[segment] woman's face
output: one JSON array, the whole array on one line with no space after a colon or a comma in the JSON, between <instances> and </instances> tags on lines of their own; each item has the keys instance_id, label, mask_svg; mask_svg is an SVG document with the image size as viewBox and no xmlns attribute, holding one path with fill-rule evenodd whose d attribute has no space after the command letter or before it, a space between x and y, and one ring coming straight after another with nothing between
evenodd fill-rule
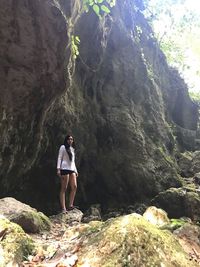
<instances>
[{"instance_id":1,"label":"woman's face","mask_svg":"<svg viewBox=\"0 0 200 267\"><path fill-rule=\"evenodd\" d=\"M67 141L69 145L72 145L73 143L73 137L71 136L69 137L68 137Z\"/></svg>"}]
</instances>

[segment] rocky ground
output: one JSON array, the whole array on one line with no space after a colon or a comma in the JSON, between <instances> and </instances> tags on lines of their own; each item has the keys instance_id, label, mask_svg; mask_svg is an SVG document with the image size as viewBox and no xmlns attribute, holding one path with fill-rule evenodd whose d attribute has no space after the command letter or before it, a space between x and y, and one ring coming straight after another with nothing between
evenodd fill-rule
<instances>
[{"instance_id":1,"label":"rocky ground","mask_svg":"<svg viewBox=\"0 0 200 267\"><path fill-rule=\"evenodd\" d=\"M69 225L65 223L61 220L56 219L52 219L52 228L50 232L43 234L32 234L31 236L37 245L37 251L36 255L29 256L28 261L24 261L21 266L26 267L38 266L43 267L76 267L80 266L83 267L93 267L85 262L78 263L78 255L77 253L82 244L82 240L80 237L79 233L87 226L81 223L76 223ZM181 230L176 230L176 234L179 241L181 245L188 255L191 262L196 262L200 267L200 246L199 241L195 240L199 238L195 235L195 231L190 230L190 233L187 232L188 228ZM189 229L194 228L190 226ZM43 248L45 243L45 249ZM133 265L127 265L130 266L135 266Z\"/></svg>"},{"instance_id":2,"label":"rocky ground","mask_svg":"<svg viewBox=\"0 0 200 267\"><path fill-rule=\"evenodd\" d=\"M137 204L116 210L109 211L102 216L100 205L93 205L84 214L77 208L64 214L60 213L49 218L31 207L12 198L8 198L0 199L0 220L0 267L10 266L19 267L121 267L129 266L132 267L177 267L200 266L200 187L200 172L199 163L200 151L193 154L182 154L179 160L182 178L182 186L178 188L170 188L158 194L151 202L148 208L145 204Z\"/></svg>"},{"instance_id":3,"label":"rocky ground","mask_svg":"<svg viewBox=\"0 0 200 267\"><path fill-rule=\"evenodd\" d=\"M34 248L31 253L29 252L25 258L21 257L21 261L15 257L14 258L9 254L11 249L5 246L4 242L12 243L10 237L14 235L9 225L5 227L0 220L0 244L3 249L9 251L7 255L9 260L1 264L1 257L0 259L0 267L10 266L19 267L96 267L105 266L112 267L116 266L120 267L125 266L141 267L152 266L158 267L163 266L169 267L174 266L179 266L184 267L189 266L200 266L200 227L192 222L191 218L169 219L166 212L151 205L142 215L137 213L133 213L121 216L117 212L108 213L117 218L110 218L105 221L101 220L100 212L97 207L93 207L89 210L93 213L85 215L79 210L75 209L65 214L60 214L50 217L50 230L44 230L32 233L29 233L25 239L30 238L33 240ZM18 248L13 250L14 256L19 253ZM14 201L13 199L7 198L6 201ZM12 247L17 239L14 237ZM20 243L25 244L24 240ZM23 220L28 219L25 216ZM13 222L12 225L17 225ZM27 235L21 233L20 235Z\"/></svg>"}]
</instances>

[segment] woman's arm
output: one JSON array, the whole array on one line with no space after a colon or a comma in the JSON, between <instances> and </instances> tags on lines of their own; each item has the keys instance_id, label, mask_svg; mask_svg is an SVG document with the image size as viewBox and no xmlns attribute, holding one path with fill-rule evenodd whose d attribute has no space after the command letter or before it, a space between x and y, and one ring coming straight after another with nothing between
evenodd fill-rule
<instances>
[{"instance_id":1,"label":"woman's arm","mask_svg":"<svg viewBox=\"0 0 200 267\"><path fill-rule=\"evenodd\" d=\"M60 175L61 163L62 165L63 152L62 145L59 150L57 162L57 174Z\"/></svg>"},{"instance_id":2,"label":"woman's arm","mask_svg":"<svg viewBox=\"0 0 200 267\"><path fill-rule=\"evenodd\" d=\"M74 170L76 174L77 178L78 176L78 172L76 167L75 158L76 158L75 154L76 156L75 151L73 148L74 160L74 162L75 170Z\"/></svg>"}]
</instances>

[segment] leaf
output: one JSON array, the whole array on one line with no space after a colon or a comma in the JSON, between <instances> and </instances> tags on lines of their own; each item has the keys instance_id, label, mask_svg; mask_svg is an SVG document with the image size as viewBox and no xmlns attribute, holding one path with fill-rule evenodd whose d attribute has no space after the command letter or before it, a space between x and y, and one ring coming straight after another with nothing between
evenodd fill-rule
<instances>
[{"instance_id":1,"label":"leaf","mask_svg":"<svg viewBox=\"0 0 200 267\"><path fill-rule=\"evenodd\" d=\"M100 10L99 6L95 4L94 3L93 8L94 12L99 16L100 16L99 12Z\"/></svg>"},{"instance_id":2,"label":"leaf","mask_svg":"<svg viewBox=\"0 0 200 267\"><path fill-rule=\"evenodd\" d=\"M94 5L94 1L93 0L89 0L89 5L92 6Z\"/></svg>"},{"instance_id":3,"label":"leaf","mask_svg":"<svg viewBox=\"0 0 200 267\"><path fill-rule=\"evenodd\" d=\"M115 6L115 3L110 3L110 6L111 8Z\"/></svg>"},{"instance_id":4,"label":"leaf","mask_svg":"<svg viewBox=\"0 0 200 267\"><path fill-rule=\"evenodd\" d=\"M75 36L75 40L78 45L80 43L80 39L79 36Z\"/></svg>"},{"instance_id":5,"label":"leaf","mask_svg":"<svg viewBox=\"0 0 200 267\"><path fill-rule=\"evenodd\" d=\"M106 0L106 1L109 5L110 7L114 7L115 5L115 0Z\"/></svg>"},{"instance_id":6,"label":"leaf","mask_svg":"<svg viewBox=\"0 0 200 267\"><path fill-rule=\"evenodd\" d=\"M105 1L103 0L98 0L96 1L100 4Z\"/></svg>"},{"instance_id":7,"label":"leaf","mask_svg":"<svg viewBox=\"0 0 200 267\"><path fill-rule=\"evenodd\" d=\"M108 9L105 5L101 5L101 10L108 14L109 13L110 13L109 7Z\"/></svg>"},{"instance_id":8,"label":"leaf","mask_svg":"<svg viewBox=\"0 0 200 267\"><path fill-rule=\"evenodd\" d=\"M87 13L89 10L88 4L83 4L83 11Z\"/></svg>"}]
</instances>

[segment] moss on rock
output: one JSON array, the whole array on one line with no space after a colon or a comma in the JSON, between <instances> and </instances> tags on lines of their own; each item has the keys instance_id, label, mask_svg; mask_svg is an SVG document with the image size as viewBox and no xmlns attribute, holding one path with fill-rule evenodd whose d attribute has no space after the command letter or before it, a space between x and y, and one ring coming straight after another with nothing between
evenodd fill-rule
<instances>
[{"instance_id":1,"label":"moss on rock","mask_svg":"<svg viewBox=\"0 0 200 267\"><path fill-rule=\"evenodd\" d=\"M160 229L164 229L162 230L166 229L172 231L172 232L177 229L181 227L185 224L187 223L187 218L186 220L184 219L172 219L171 218L170 223L160 227Z\"/></svg>"},{"instance_id":2,"label":"moss on rock","mask_svg":"<svg viewBox=\"0 0 200 267\"><path fill-rule=\"evenodd\" d=\"M1 217L3 218L0 218L0 232L4 230L4 234L3 236L2 234L0 247L1 249L0 267L6 266L10 262L21 262L22 259L30 254L31 254L34 249L34 244L31 238L24 232L20 226L16 224L11 222L5 218Z\"/></svg>"},{"instance_id":3,"label":"moss on rock","mask_svg":"<svg viewBox=\"0 0 200 267\"><path fill-rule=\"evenodd\" d=\"M22 227L25 232L31 233L35 233L47 230L50 230L51 224L51 223L48 217L43 214L42 212L33 211L29 210L31 211L25 211L21 213L17 214L14 215L10 220L18 224Z\"/></svg>"},{"instance_id":4,"label":"moss on rock","mask_svg":"<svg viewBox=\"0 0 200 267\"><path fill-rule=\"evenodd\" d=\"M196 192L188 192L186 188L184 187L180 187L182 188L171 188L158 194L152 201L152 204L165 210L168 214L170 218L180 218L184 216L191 218L192 220L199 221L200 219L200 197L198 193Z\"/></svg>"},{"instance_id":5,"label":"moss on rock","mask_svg":"<svg viewBox=\"0 0 200 267\"><path fill-rule=\"evenodd\" d=\"M93 225L89 225L85 232L82 233L85 245L79 250L79 263L87 263L91 266L96 267L114 267L112 266L121 267L126 266L155 267L166 266L164 267L179 266L186 267L191 265L191 262L177 240L175 238L169 231L159 229L153 225L147 222L144 218L132 214L113 219L103 223ZM193 266L197 266L194 261Z\"/></svg>"},{"instance_id":6,"label":"moss on rock","mask_svg":"<svg viewBox=\"0 0 200 267\"><path fill-rule=\"evenodd\" d=\"M49 218L41 212L39 212L35 209L26 204L19 201L14 198L10 197L6 197L1 199L0 200L0 213L4 216L9 220L20 225L23 229L25 231L29 233L36 233L42 231L49 230L51 225Z\"/></svg>"}]
</instances>

